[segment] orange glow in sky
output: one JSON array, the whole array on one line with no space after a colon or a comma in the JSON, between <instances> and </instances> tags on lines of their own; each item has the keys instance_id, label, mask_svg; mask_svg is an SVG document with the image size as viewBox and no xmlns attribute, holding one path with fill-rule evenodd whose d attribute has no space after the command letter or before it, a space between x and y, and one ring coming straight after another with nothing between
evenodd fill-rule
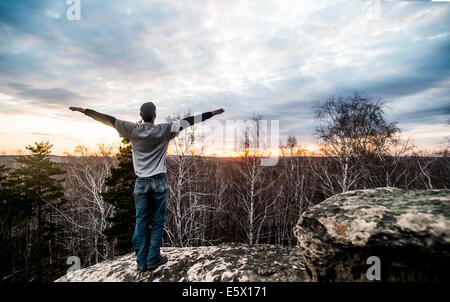
<instances>
[{"instance_id":1,"label":"orange glow in sky","mask_svg":"<svg viewBox=\"0 0 450 302\"><path fill-rule=\"evenodd\" d=\"M78 113L68 111L69 106L88 108L129 121L138 121L141 103L151 100L157 105L157 123L165 122L165 117L175 113L199 113L224 107L225 113L204 123L212 126L216 122L246 120L259 113L266 119L279 121L279 139L285 144L288 135L295 135L300 146L308 153L318 153L314 135L314 105L333 95L349 96L356 90L372 100L385 100L385 111L388 122L396 122L404 138L410 138L419 149L428 151L437 150L450 132L447 112L450 101L449 52L449 35L450 5L446 2L408 1L381 1L380 15L374 16L370 1L300 1L296 0L192 1L188 4L183 1L81 1L81 19L76 21L67 18L65 1L22 1L16 0L2 6L0 27L0 154L17 154L36 141L51 141L54 155L73 153L76 145L84 145L93 151L99 143L116 146L120 145L121 139L115 130ZM208 142L203 154L213 156L238 156L238 152L227 146L227 142Z\"/></svg>"}]
</instances>

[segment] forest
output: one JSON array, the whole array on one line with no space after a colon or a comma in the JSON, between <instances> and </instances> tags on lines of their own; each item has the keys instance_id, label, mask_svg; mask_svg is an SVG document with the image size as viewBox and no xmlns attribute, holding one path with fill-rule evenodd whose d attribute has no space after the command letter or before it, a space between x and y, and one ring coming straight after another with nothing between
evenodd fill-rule
<instances>
[{"instance_id":1,"label":"forest","mask_svg":"<svg viewBox=\"0 0 450 302\"><path fill-rule=\"evenodd\" d=\"M409 141L401 138L400 130L395 123L386 120L382 102L355 95L348 97L332 97L317 106L315 116L317 123L315 134L320 146L320 152L312 154L303 149L293 134L284 142L280 142L280 160L276 166L262 166L264 143L259 141L261 136L259 124L263 117L259 115L251 117L254 125L243 130L240 156L230 158L202 156L193 146L201 139L197 136L195 127L183 132L171 142L171 152L167 160L167 173L170 184L166 225L163 245L180 247L189 246L214 245L225 242L242 242L254 244L296 245L292 230L303 210L333 195L351 190L390 186L407 189L431 189L450 188L450 146L448 138L443 138L442 148L432 153L421 152ZM79 257L82 268L132 251L131 238L134 228L135 211L133 198L134 176L131 145L125 140L116 154L111 147L99 144L97 150L91 150L80 144L72 155L57 161L51 154L52 144L45 141L26 146L28 154L0 162L0 279L4 282L27 281L52 281L67 272L69 256Z\"/></svg>"}]
</instances>

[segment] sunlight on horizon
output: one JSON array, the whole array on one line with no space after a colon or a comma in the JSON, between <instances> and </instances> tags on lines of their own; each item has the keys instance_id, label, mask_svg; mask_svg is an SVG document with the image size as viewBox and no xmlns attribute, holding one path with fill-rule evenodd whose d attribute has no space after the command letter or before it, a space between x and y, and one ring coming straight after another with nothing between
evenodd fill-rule
<instances>
[{"instance_id":1,"label":"sunlight on horizon","mask_svg":"<svg viewBox=\"0 0 450 302\"><path fill-rule=\"evenodd\" d=\"M404 137L412 139L419 149L430 151L439 149L441 143L450 133L445 114L449 103L449 28L450 4L442 2L410 1L381 1L379 16L369 15L370 1L198 1L187 6L175 1L154 2L148 1L107 2L101 0L83 4L81 20L75 22L67 20L65 3L37 1L24 6L15 0L5 7L5 18L0 18L0 62L0 154L19 153L35 141L48 140L54 145L53 154L73 153L75 146L82 144L94 150L98 142L116 146L122 141L115 130L68 110L68 105L89 108L132 122L139 121L139 106L150 99L157 105L157 123L163 123L167 115L190 112L202 112L224 107L226 111L217 121L249 119L253 114L262 114L266 120L280 120L280 141L285 142L288 135L295 135L300 146L311 152L318 152L314 134L314 105L332 95L349 96L355 89L372 99L386 100L386 120L397 123ZM207 143L205 153L217 156L236 156L226 143Z\"/></svg>"}]
</instances>

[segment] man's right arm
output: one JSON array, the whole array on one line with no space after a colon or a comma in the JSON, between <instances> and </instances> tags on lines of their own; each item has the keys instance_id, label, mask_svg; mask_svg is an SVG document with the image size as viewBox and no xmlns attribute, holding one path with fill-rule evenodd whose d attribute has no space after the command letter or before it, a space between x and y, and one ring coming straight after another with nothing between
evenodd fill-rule
<instances>
[{"instance_id":1,"label":"man's right arm","mask_svg":"<svg viewBox=\"0 0 450 302\"><path fill-rule=\"evenodd\" d=\"M212 111L206 112L199 114L200 115L186 117L181 120L180 121L180 125L178 131L182 131L182 130L187 128L190 126L194 125L194 124L202 122L210 118L215 115L223 113L224 111L223 109L220 109Z\"/></svg>"},{"instance_id":2,"label":"man's right arm","mask_svg":"<svg viewBox=\"0 0 450 302\"><path fill-rule=\"evenodd\" d=\"M224 112L224 110L223 109L219 109L199 114L200 115L186 117L176 122L170 123L170 130L169 128L170 133L169 138L171 139L178 135L179 132L193 125L204 121L212 117L212 116L220 114Z\"/></svg>"},{"instance_id":3,"label":"man's right arm","mask_svg":"<svg viewBox=\"0 0 450 302\"><path fill-rule=\"evenodd\" d=\"M203 122L204 121L212 117L213 116L212 112L204 112L204 113L194 116L192 116L186 117L180 120L180 123L178 131L181 131L197 123Z\"/></svg>"}]
</instances>

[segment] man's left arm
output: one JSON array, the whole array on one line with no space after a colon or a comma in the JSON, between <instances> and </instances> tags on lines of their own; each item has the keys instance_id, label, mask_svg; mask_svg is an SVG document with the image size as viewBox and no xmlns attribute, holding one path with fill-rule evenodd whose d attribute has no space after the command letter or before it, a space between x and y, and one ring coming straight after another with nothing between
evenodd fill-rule
<instances>
[{"instance_id":1,"label":"man's left arm","mask_svg":"<svg viewBox=\"0 0 450 302\"><path fill-rule=\"evenodd\" d=\"M88 116L102 123L112 127L115 128L115 124L116 118L112 116L106 114L100 113L94 110L81 108L79 107L69 107L69 109L73 111L77 111L83 113Z\"/></svg>"},{"instance_id":2,"label":"man's left arm","mask_svg":"<svg viewBox=\"0 0 450 302\"><path fill-rule=\"evenodd\" d=\"M100 113L94 110L77 107L69 107L70 110L80 112L102 123L112 127L116 129L119 133L119 135L131 141L132 132L136 124L118 119L112 116L106 114Z\"/></svg>"}]
</instances>

